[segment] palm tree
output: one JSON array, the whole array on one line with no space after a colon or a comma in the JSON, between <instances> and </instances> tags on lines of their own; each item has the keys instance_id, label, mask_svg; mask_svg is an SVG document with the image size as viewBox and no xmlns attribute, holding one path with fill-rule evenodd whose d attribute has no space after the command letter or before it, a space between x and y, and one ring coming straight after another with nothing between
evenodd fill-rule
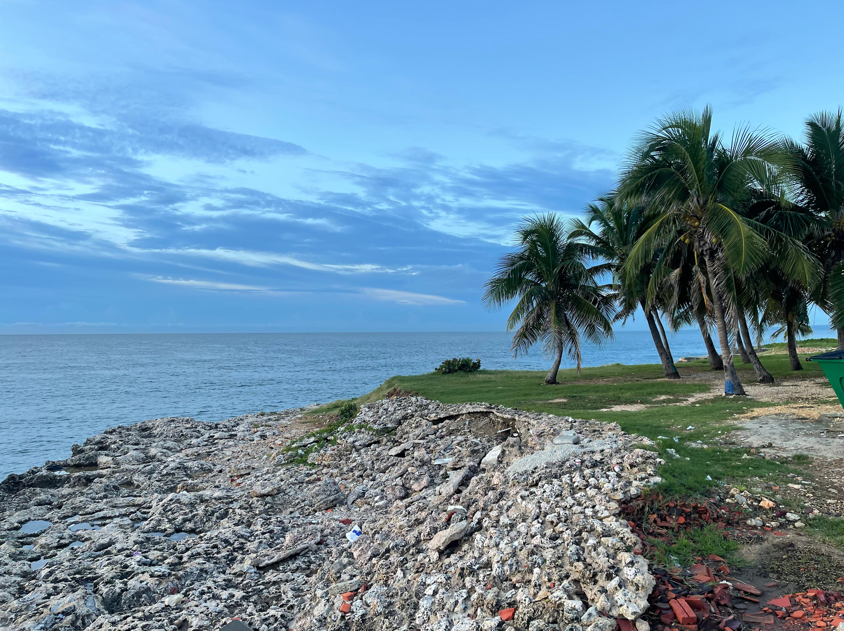
<instances>
[{"instance_id":1,"label":"palm tree","mask_svg":"<svg viewBox=\"0 0 844 631\"><path fill-rule=\"evenodd\" d=\"M748 355L746 363L751 363L759 383L773 384L775 381L770 372L765 369L758 357L754 347L746 315L746 309L756 310L759 301L757 293L746 287L749 283L742 283L739 279L733 278L733 288L734 318L736 326L736 342L742 344L738 347L743 351L743 363L744 355ZM765 274L758 274L759 277Z\"/></svg>"},{"instance_id":2,"label":"palm tree","mask_svg":"<svg viewBox=\"0 0 844 631\"><path fill-rule=\"evenodd\" d=\"M805 124L805 137L803 146L793 142L786 142L793 159L793 171L797 184L797 203L812 211L821 222L810 242L810 248L823 264L823 274L813 298L818 305L832 316L832 324L837 330L839 350L844 348L844 117L840 109L836 112L822 112L808 119Z\"/></svg>"},{"instance_id":3,"label":"palm tree","mask_svg":"<svg viewBox=\"0 0 844 631\"><path fill-rule=\"evenodd\" d=\"M659 316L654 307L647 302L647 289L650 271L647 266L636 271L637 278L630 282L621 282L621 270L631 250L650 220L643 205L628 206L617 202L612 195L607 195L587 207L585 222L578 219L573 221L570 238L585 241L593 246L595 254L606 261L613 275L613 299L620 308L614 321L626 321L640 306L644 314L666 378L680 379L680 375L675 366Z\"/></svg>"},{"instance_id":4,"label":"palm tree","mask_svg":"<svg viewBox=\"0 0 844 631\"><path fill-rule=\"evenodd\" d=\"M599 343L612 336L613 304L596 280L606 270L600 264L590 267L586 264L594 257L592 248L587 244L569 238L563 221L557 215L550 213L526 219L516 232L517 251L502 256L495 274L486 284L483 300L488 308L499 308L513 299L518 300L508 320L507 330L516 330L511 347L515 354L526 352L536 342L543 342L545 351L556 358L545 380L545 384L555 384L564 351L574 360L579 372L582 364L582 348L581 335L588 341Z\"/></svg>"},{"instance_id":5,"label":"palm tree","mask_svg":"<svg viewBox=\"0 0 844 631\"><path fill-rule=\"evenodd\" d=\"M813 243L813 235L824 233L823 221L813 215L810 210L781 198L757 201L746 210L746 216L767 231L770 254L765 265L741 283L743 300L762 310L761 316L756 315L760 325L781 325L781 331L786 338L791 370L798 371L803 369L797 354L796 339L798 334L812 333L808 323L808 302L812 293L818 294L822 292L822 266L803 243ZM791 250L800 250L809 272L789 273L788 267L782 264L780 253L784 246Z\"/></svg>"},{"instance_id":6,"label":"palm tree","mask_svg":"<svg viewBox=\"0 0 844 631\"><path fill-rule=\"evenodd\" d=\"M643 135L624 173L619 190L620 196L632 200L649 199L649 205L660 214L634 246L625 267L635 271L648 264L660 249L679 240L692 246L695 262L710 281L713 314L720 344L725 376L725 394L745 395L733 362L729 336L731 297L727 286L729 274L747 275L761 265L766 257L766 241L738 209L749 199L753 189L766 189L768 180L786 161L776 138L765 132L741 128L735 130L729 144L725 143L720 134L712 131L712 112L708 106L700 115L688 112L668 116ZM667 276L668 271L656 271ZM791 259L786 263L796 265Z\"/></svg>"},{"instance_id":7,"label":"palm tree","mask_svg":"<svg viewBox=\"0 0 844 631\"><path fill-rule=\"evenodd\" d=\"M708 279L704 276L700 267L695 264L694 253L690 245L678 240L665 265L672 270L665 280L665 286L662 293L668 297L664 309L669 317L669 326L675 331L686 325L697 324L702 336L712 370L723 371L723 362L714 345L710 334L711 304Z\"/></svg>"}]
</instances>

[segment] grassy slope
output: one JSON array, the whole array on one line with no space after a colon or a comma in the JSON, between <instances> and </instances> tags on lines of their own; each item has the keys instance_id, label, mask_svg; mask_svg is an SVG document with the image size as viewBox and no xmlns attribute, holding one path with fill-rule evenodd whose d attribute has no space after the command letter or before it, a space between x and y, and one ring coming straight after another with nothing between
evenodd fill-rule
<instances>
[{"instance_id":1,"label":"grassy slope","mask_svg":"<svg viewBox=\"0 0 844 631\"><path fill-rule=\"evenodd\" d=\"M626 431L653 438L666 461L662 473L665 480L662 491L670 495L703 494L716 481L740 483L752 477L768 478L774 481L790 471L787 464L755 458L742 460L740 450L711 448L703 449L688 447L686 443L711 441L732 427L734 415L747 409L767 405L751 399L717 397L703 400L697 405L664 405L708 390L708 385L688 380L665 380L660 365L613 365L585 369L579 374L574 370L559 371L560 386L543 385L544 372L512 371L481 371L471 374L399 376L391 378L374 391L355 400L360 404L381 398L391 389L410 390L423 396L447 403L484 402L528 410L617 423ZM791 373L786 354L762 356L763 365L778 379L815 377L821 374L818 364L805 361L803 373ZM679 365L680 373L686 376L711 369L704 360ZM653 404L657 406L640 411L598 411L609 406L634 403ZM738 367L743 382L754 383L752 367L741 364L739 359ZM335 412L342 402L336 402L320 409L321 414ZM677 459L667 455L666 448L673 448L681 457ZM656 397L671 397L656 402Z\"/></svg>"}]
</instances>

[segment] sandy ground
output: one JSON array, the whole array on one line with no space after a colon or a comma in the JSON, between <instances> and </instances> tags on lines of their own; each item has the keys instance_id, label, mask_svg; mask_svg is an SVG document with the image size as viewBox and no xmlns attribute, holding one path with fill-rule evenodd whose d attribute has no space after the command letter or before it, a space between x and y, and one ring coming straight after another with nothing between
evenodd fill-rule
<instances>
[{"instance_id":1,"label":"sandy ground","mask_svg":"<svg viewBox=\"0 0 844 631\"><path fill-rule=\"evenodd\" d=\"M835 400L835 394L825 377L821 378L782 380L772 385L766 385L743 382L744 388L750 398L771 403L812 402L812 407L817 406L819 401ZM688 381L706 383L709 387L708 391L694 394L679 402L658 405L652 404L630 404L612 406L599 411L641 411L653 407L661 407L665 405L689 405L707 399L723 396L723 373L719 371L697 373L683 378ZM841 412L841 406L830 403L824 411L831 412L837 409ZM657 401L671 397L663 396L655 399ZM762 409L755 412L764 412Z\"/></svg>"}]
</instances>

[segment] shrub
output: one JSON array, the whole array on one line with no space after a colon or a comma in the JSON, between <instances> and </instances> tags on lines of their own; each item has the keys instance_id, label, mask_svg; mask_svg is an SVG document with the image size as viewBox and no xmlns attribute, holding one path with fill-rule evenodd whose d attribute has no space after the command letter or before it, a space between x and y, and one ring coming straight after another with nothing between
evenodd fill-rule
<instances>
[{"instance_id":1,"label":"shrub","mask_svg":"<svg viewBox=\"0 0 844 631\"><path fill-rule=\"evenodd\" d=\"M359 409L358 405L351 401L349 401L340 408L338 413L341 421L350 421L357 416Z\"/></svg>"},{"instance_id":2,"label":"shrub","mask_svg":"<svg viewBox=\"0 0 844 631\"><path fill-rule=\"evenodd\" d=\"M480 359L473 360L469 358L454 358L443 361L441 365L435 369L436 372L442 374L449 374L459 372L471 373L480 369L481 365Z\"/></svg>"}]
</instances>

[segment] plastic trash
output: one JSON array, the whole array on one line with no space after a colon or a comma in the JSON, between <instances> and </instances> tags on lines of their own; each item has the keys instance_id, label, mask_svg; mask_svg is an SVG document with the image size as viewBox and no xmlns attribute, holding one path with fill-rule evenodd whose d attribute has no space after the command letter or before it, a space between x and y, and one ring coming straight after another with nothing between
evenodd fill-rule
<instances>
[{"instance_id":1,"label":"plastic trash","mask_svg":"<svg viewBox=\"0 0 844 631\"><path fill-rule=\"evenodd\" d=\"M346 537L350 542L354 542L356 540L362 535L362 531L358 525L354 525L348 533L346 533Z\"/></svg>"}]
</instances>

